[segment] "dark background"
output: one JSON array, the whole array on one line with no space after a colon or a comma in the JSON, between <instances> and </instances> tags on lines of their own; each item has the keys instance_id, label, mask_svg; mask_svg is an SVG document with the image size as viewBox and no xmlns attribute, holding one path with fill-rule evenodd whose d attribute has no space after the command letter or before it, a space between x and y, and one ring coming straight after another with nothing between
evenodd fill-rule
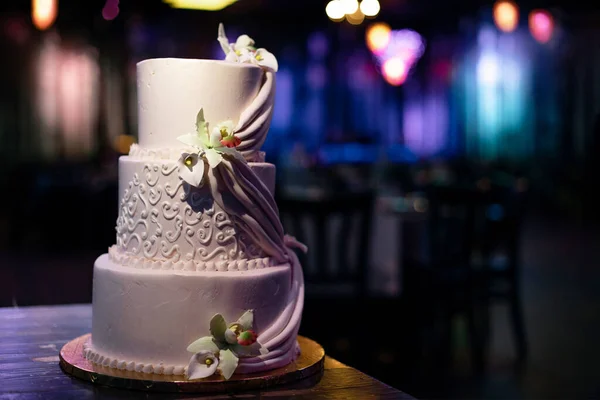
<instances>
[{"instance_id":1,"label":"dark background","mask_svg":"<svg viewBox=\"0 0 600 400\"><path fill-rule=\"evenodd\" d=\"M325 277L309 286L301 333L320 341L330 355L420 398L597 398L600 394L600 347L599 196L596 188L600 142L600 6L588 1L518 1L520 20L516 31L504 34L493 24L492 1L382 0L380 15L357 26L329 20L325 13L326 1L241 0L220 11L176 10L158 0L121 0L119 14L112 22L102 18L103 1L61 0L54 26L41 32L31 24L31 1L4 1L0 6L0 307L91 302L92 262L114 242L117 205L118 156L125 154L137 135L135 63L153 57L222 58L216 39L217 23L224 22L231 40L245 32L278 57L280 67L274 119L265 148L268 160L278 166L278 198L283 212L309 211L318 218L368 208L369 235L351 245L341 240L345 256L365 266L365 275L349 281L349 289L318 290ZM512 272L502 276L508 295L491 295L492 274L472 274L471 256L465 268L437 268L440 264L456 266L455 260L439 262L422 274L409 254L446 226L431 216L449 193L465 208L478 209L484 196L485 236L470 238L469 255L484 243L509 243L495 260L508 261ZM401 86L388 85L365 43L365 28L381 20L395 29L412 29L423 37L426 49ZM549 43L536 43L526 23L529 12L539 7L551 12L557 25ZM315 250L304 262L308 273L330 264L313 232L303 239ZM473 310L484 311L487 329L481 340L468 325ZM332 229L331 249L345 235ZM432 259L443 253L431 245L424 253ZM515 306L522 315L524 330L515 325ZM297 236L289 218L283 218L287 228ZM356 248L365 249L366 254L348 255ZM485 357L472 357L482 346ZM484 292L466 300L463 295ZM491 194L504 193L501 201Z\"/></svg>"}]
</instances>

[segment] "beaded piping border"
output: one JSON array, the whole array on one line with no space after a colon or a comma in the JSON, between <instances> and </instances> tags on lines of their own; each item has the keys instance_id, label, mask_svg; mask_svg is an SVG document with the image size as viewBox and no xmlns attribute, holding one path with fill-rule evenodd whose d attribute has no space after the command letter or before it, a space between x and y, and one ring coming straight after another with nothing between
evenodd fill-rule
<instances>
[{"instance_id":1,"label":"beaded piping border","mask_svg":"<svg viewBox=\"0 0 600 400\"><path fill-rule=\"evenodd\" d=\"M132 255L124 254L118 250L117 246L111 246L108 250L109 259L118 264L124 266L141 269L168 270L199 271L217 271L221 272L238 271L243 271L267 268L273 266L270 257L259 258L255 259L245 259L228 261L224 260L220 261L208 261L186 260L173 261L171 260L154 260Z\"/></svg>"},{"instance_id":2,"label":"beaded piping border","mask_svg":"<svg viewBox=\"0 0 600 400\"><path fill-rule=\"evenodd\" d=\"M136 144L131 144L129 152L129 156L137 160L149 160L153 161L162 160L178 160L186 149L185 147L166 148L156 148L152 149L144 148ZM256 152L252 158L246 160L249 162L265 162L265 152Z\"/></svg>"},{"instance_id":3,"label":"beaded piping border","mask_svg":"<svg viewBox=\"0 0 600 400\"><path fill-rule=\"evenodd\" d=\"M116 358L105 356L94 350L89 343L85 343L83 353L84 357L92 363L106 367L115 368L121 370L133 371L138 372L159 374L164 375L184 375L187 367L181 366L164 365L161 363L157 365L150 364L138 363L131 361L120 360Z\"/></svg>"}]
</instances>

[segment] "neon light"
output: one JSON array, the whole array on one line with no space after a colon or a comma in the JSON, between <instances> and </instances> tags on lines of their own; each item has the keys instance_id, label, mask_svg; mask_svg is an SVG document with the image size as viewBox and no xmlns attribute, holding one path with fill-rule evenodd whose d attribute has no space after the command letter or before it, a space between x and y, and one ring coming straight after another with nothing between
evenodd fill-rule
<instances>
[{"instance_id":1,"label":"neon light","mask_svg":"<svg viewBox=\"0 0 600 400\"><path fill-rule=\"evenodd\" d=\"M541 43L545 43L549 42L552 37L555 25L553 16L547 11L543 10L535 10L530 13L529 18L529 27L532 35L537 41Z\"/></svg>"}]
</instances>

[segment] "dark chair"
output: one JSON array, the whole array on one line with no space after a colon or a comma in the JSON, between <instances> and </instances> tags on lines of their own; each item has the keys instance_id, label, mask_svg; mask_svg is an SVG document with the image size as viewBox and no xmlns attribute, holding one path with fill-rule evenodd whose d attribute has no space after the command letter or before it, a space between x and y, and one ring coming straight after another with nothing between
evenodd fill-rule
<instances>
[{"instance_id":1,"label":"dark chair","mask_svg":"<svg viewBox=\"0 0 600 400\"><path fill-rule=\"evenodd\" d=\"M490 307L495 300L508 301L511 312L513 329L520 359L526 358L527 345L519 286L519 274L520 234L524 211L524 194L513 189L486 186L477 190L469 187L427 187L428 216L425 222L406 222L403 238L403 276L404 296L411 316L421 331L415 339L431 338L434 345L434 354L437 360L451 361L451 324L455 315L460 314L466 319L472 364L476 373L484 372L490 333ZM504 253L504 263L498 265L496 256L500 250ZM428 344L426 340L420 344L426 348Z\"/></svg>"},{"instance_id":2,"label":"dark chair","mask_svg":"<svg viewBox=\"0 0 600 400\"><path fill-rule=\"evenodd\" d=\"M520 249L522 225L525 213L527 191L522 189L504 188L493 188L483 195L484 200L483 204L485 213L478 238L479 260L474 260L473 267L480 286L484 288L485 300L490 307L492 302L500 301L508 303L510 311L513 333L519 360L523 360L527 357L528 349L520 289L521 262L520 264L521 247Z\"/></svg>"},{"instance_id":3,"label":"dark chair","mask_svg":"<svg viewBox=\"0 0 600 400\"><path fill-rule=\"evenodd\" d=\"M355 193L341 194L335 191L335 194L324 193L316 197L282 195L277 199L286 232L294 236L309 247L308 254L299 253L306 281L305 311L300 333L318 341L326 347L329 354L345 362L358 367L366 367L371 359L371 349L364 345L364 330L358 327L380 309L368 304L368 279L369 247L374 198L372 193Z\"/></svg>"},{"instance_id":4,"label":"dark chair","mask_svg":"<svg viewBox=\"0 0 600 400\"><path fill-rule=\"evenodd\" d=\"M473 247L479 198L476 192L470 188L448 187L428 187L425 192L428 206L426 218L403 222L403 247L402 266L403 296L409 319L415 328L413 340L416 344L408 350L415 352L411 357L420 360L423 354L429 354L435 366L444 370L452 359L452 322L457 314L464 315L467 324L472 363L476 371L482 371L484 363L484 345L482 324L480 314L486 312L477 301L478 297L470 263Z\"/></svg>"},{"instance_id":5,"label":"dark chair","mask_svg":"<svg viewBox=\"0 0 600 400\"><path fill-rule=\"evenodd\" d=\"M374 194L368 193L328 194L313 197L309 196L279 196L277 201L286 232L295 236L300 241L308 245L310 249L308 254L298 254L303 266L308 296L311 292L311 285L324 287L328 290L320 294L332 294L339 296L345 293L353 297L365 297L368 289L368 267L369 245L374 199ZM339 291L335 289L350 289Z\"/></svg>"}]
</instances>

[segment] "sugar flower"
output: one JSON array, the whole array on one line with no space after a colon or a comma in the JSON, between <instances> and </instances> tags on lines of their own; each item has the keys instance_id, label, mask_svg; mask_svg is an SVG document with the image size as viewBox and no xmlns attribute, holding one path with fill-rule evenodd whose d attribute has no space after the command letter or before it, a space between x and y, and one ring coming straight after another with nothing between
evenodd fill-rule
<instances>
[{"instance_id":1,"label":"sugar flower","mask_svg":"<svg viewBox=\"0 0 600 400\"><path fill-rule=\"evenodd\" d=\"M253 330L253 310L248 310L235 322L228 325L221 314L217 314L210 320L210 330L211 336L202 337L192 343L188 346L187 351L194 353L203 355L198 357L200 361L196 361L193 356L188 367L188 378L193 379L189 373L190 369L195 373L199 367L196 365L202 363L203 357L218 354L218 359L216 363L219 370L225 379L229 379L233 375L241 357L251 357L266 353L267 351L257 340L257 335ZM205 372L201 367L201 372ZM209 376L208 374L201 377Z\"/></svg>"},{"instance_id":2,"label":"sugar flower","mask_svg":"<svg viewBox=\"0 0 600 400\"><path fill-rule=\"evenodd\" d=\"M236 158L240 160L245 161L242 155L235 148L241 141L233 132L234 126L233 121L224 121L216 125L209 135L208 124L205 120L203 109L200 109L197 115L196 122L196 131L177 137L179 141L195 149L196 153L184 152L178 161L179 169L179 175L184 181L193 186L197 187L201 186L205 169L204 159L210 168L215 168L223 161L223 155L228 155Z\"/></svg>"},{"instance_id":3,"label":"sugar flower","mask_svg":"<svg viewBox=\"0 0 600 400\"><path fill-rule=\"evenodd\" d=\"M191 380L204 378L213 375L216 371L219 364L219 360L212 351L203 350L196 353L191 357L190 361L186 370L186 377Z\"/></svg>"},{"instance_id":4,"label":"sugar flower","mask_svg":"<svg viewBox=\"0 0 600 400\"><path fill-rule=\"evenodd\" d=\"M276 72L278 69L278 64L277 60L274 55L263 48L260 48L253 53L253 57L251 62L262 67L270 69Z\"/></svg>"},{"instance_id":5,"label":"sugar flower","mask_svg":"<svg viewBox=\"0 0 600 400\"><path fill-rule=\"evenodd\" d=\"M241 139L234 134L234 124L232 120L227 120L216 125L212 132L211 137L214 135L215 139L219 137L220 144L228 148L235 148L241 143Z\"/></svg>"},{"instance_id":6,"label":"sugar flower","mask_svg":"<svg viewBox=\"0 0 600 400\"><path fill-rule=\"evenodd\" d=\"M218 29L218 40L226 56L225 60L230 62L249 63L257 65L263 68L273 70L275 73L278 69L278 63L274 55L263 48L256 49L254 40L245 34L238 37L235 43L230 43L225 33L223 24L221 22Z\"/></svg>"}]
</instances>

